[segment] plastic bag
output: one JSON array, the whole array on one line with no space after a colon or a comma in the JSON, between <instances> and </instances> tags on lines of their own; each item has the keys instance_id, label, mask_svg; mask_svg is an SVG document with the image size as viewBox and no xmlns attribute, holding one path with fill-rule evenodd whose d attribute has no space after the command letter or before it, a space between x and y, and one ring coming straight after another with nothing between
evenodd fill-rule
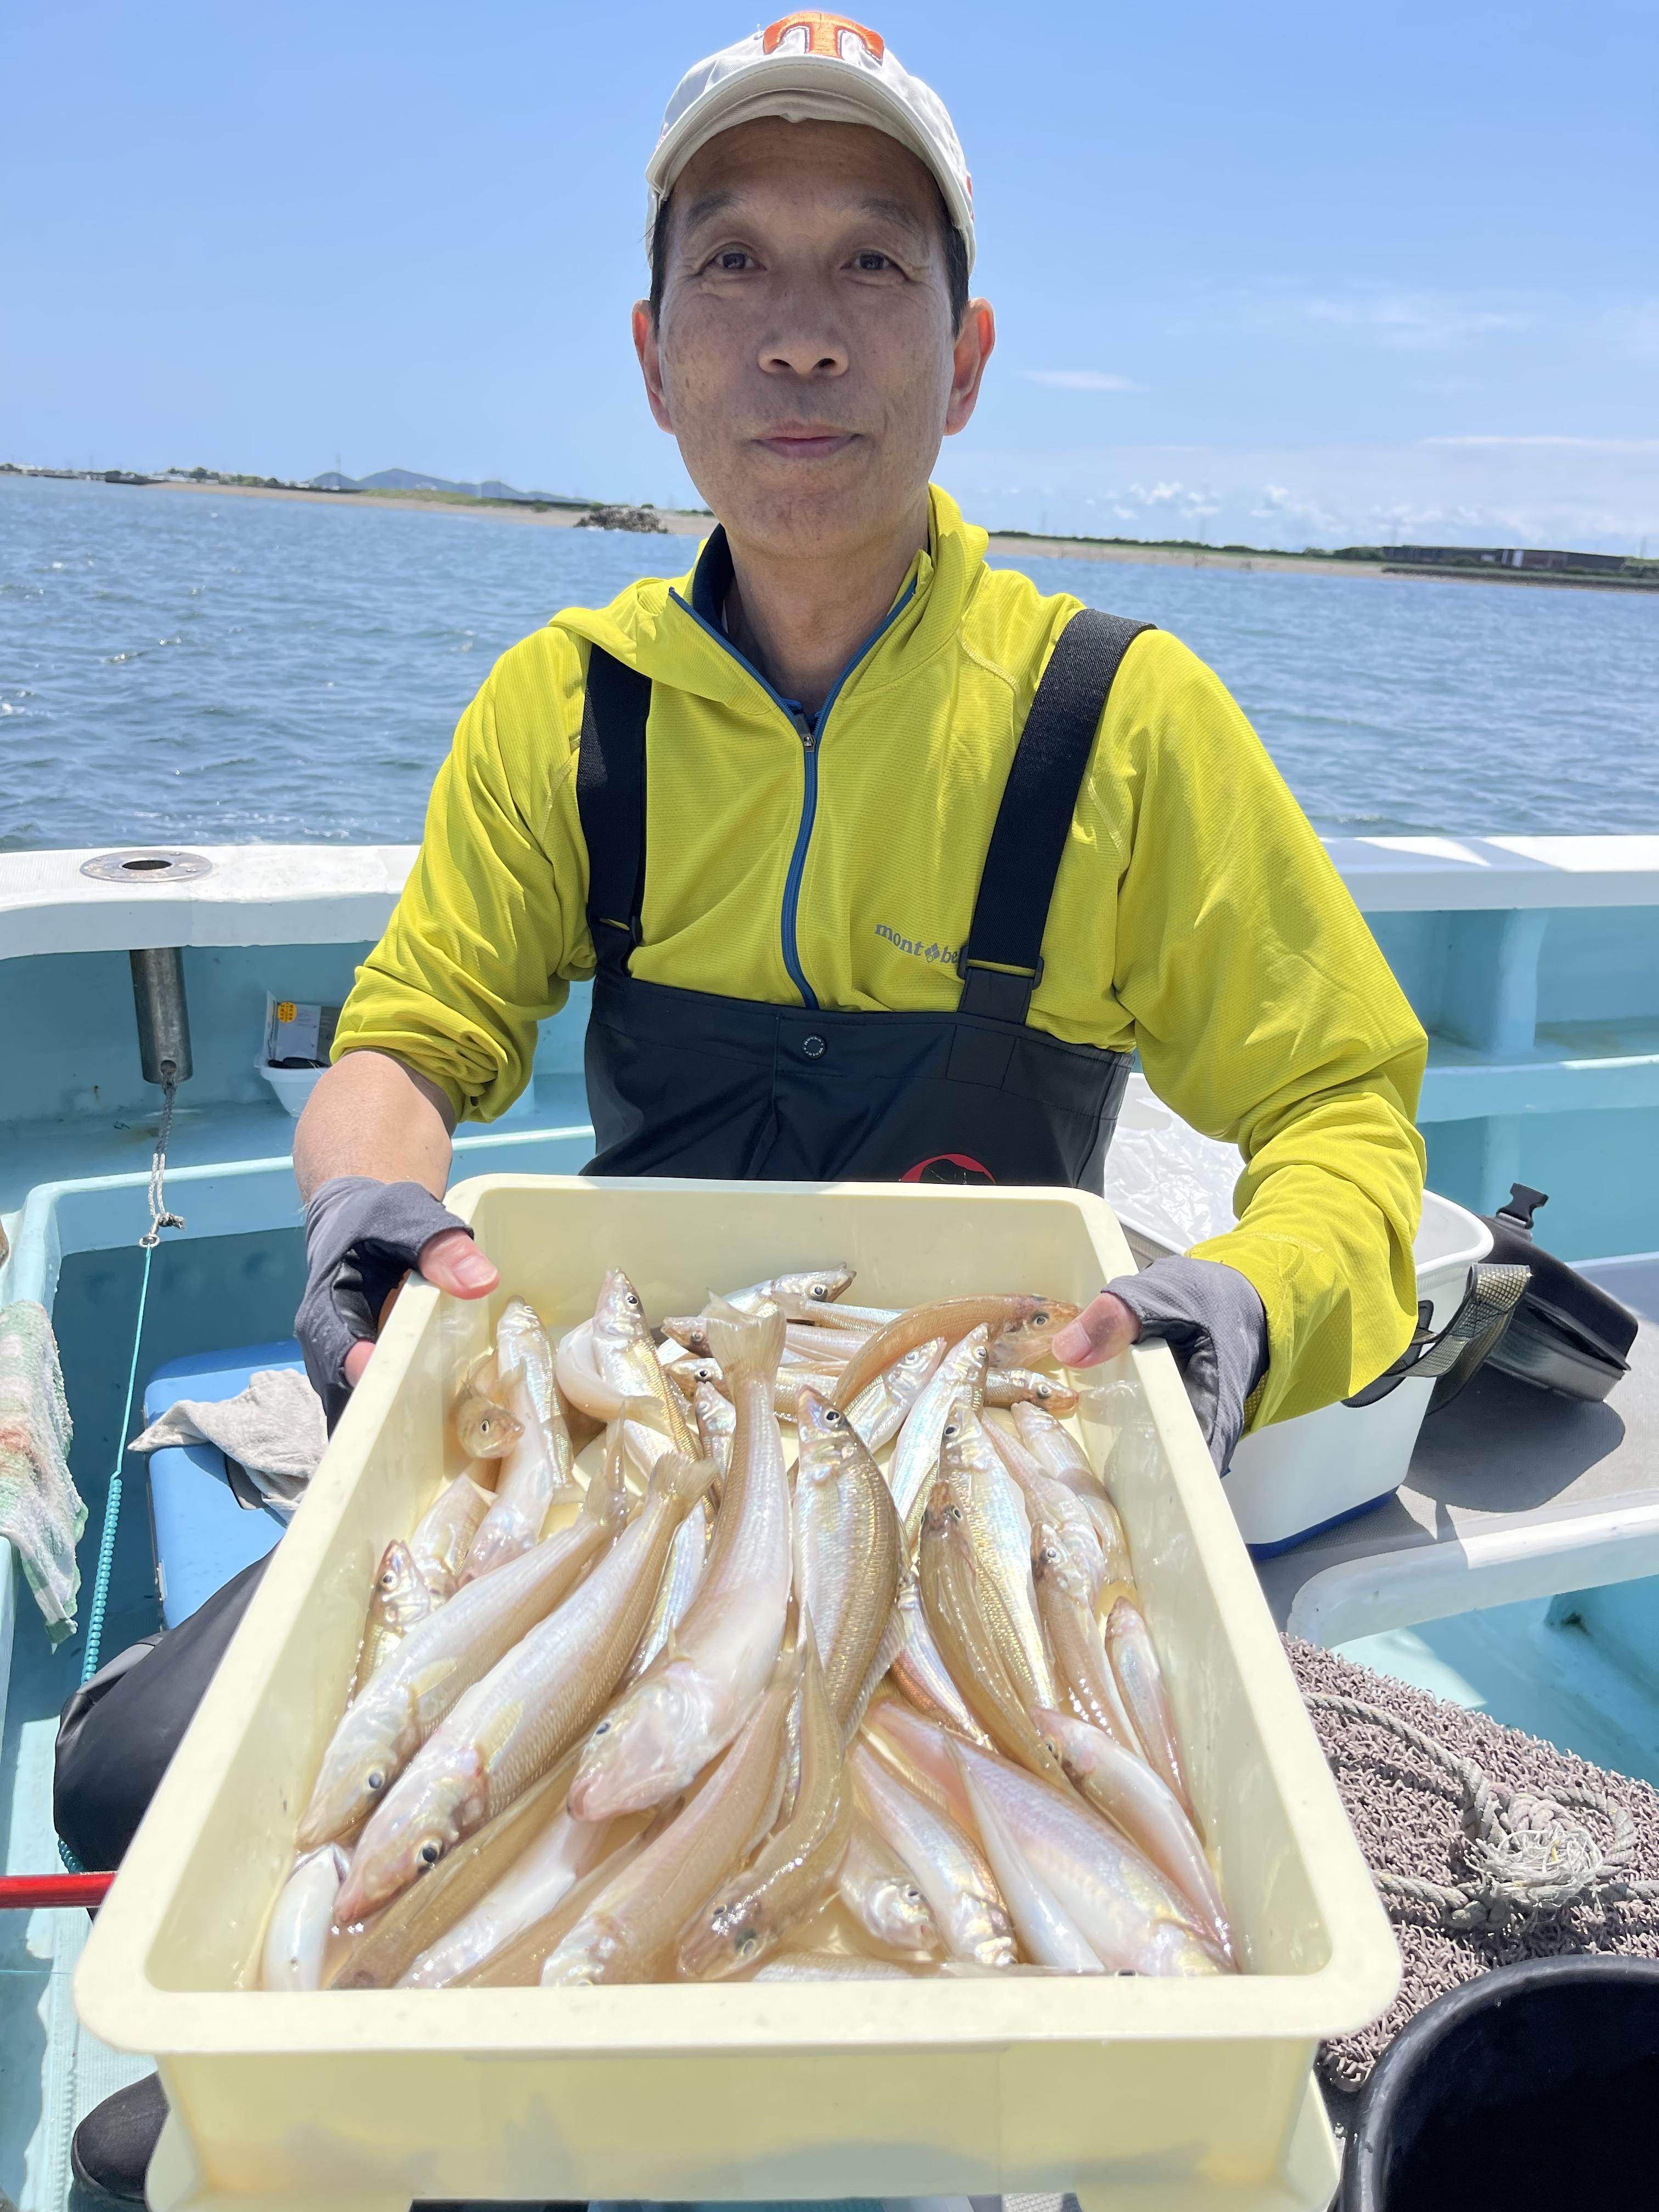
<instances>
[{"instance_id":1,"label":"plastic bag","mask_svg":"<svg viewBox=\"0 0 1659 2212\"><path fill-rule=\"evenodd\" d=\"M1131 1075L1114 1139L1105 1161L1104 1194L1126 1229L1160 1253L1180 1253L1236 1225L1232 1195L1244 1164L1236 1147L1200 1134L1156 1097L1144 1077Z\"/></svg>"},{"instance_id":2,"label":"plastic bag","mask_svg":"<svg viewBox=\"0 0 1659 2212\"><path fill-rule=\"evenodd\" d=\"M73 1632L80 1578L75 1548L88 1512L70 1474L66 1455L72 1431L57 1346L49 1316L42 1305L25 1299L0 1309L0 1534L15 1548L54 1644Z\"/></svg>"}]
</instances>

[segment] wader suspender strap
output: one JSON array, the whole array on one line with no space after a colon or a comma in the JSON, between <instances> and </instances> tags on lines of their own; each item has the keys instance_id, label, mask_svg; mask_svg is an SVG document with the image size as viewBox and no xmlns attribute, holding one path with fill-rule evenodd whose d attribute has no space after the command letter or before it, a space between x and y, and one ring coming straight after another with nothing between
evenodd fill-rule
<instances>
[{"instance_id":1,"label":"wader suspender strap","mask_svg":"<svg viewBox=\"0 0 1659 2212\"><path fill-rule=\"evenodd\" d=\"M595 647L591 648L576 781L579 812L589 862L587 916L599 969L626 973L631 951L641 940L640 922L644 886L646 817L646 727L651 700L651 681Z\"/></svg>"},{"instance_id":2,"label":"wader suspender strap","mask_svg":"<svg viewBox=\"0 0 1659 2212\"><path fill-rule=\"evenodd\" d=\"M993 828L968 939L956 964L963 981L958 1011L1022 1025L1042 971L1041 947L1054 884L1106 700L1127 647L1142 630L1155 627L1086 609L1073 617L1057 641L1029 711Z\"/></svg>"}]
</instances>

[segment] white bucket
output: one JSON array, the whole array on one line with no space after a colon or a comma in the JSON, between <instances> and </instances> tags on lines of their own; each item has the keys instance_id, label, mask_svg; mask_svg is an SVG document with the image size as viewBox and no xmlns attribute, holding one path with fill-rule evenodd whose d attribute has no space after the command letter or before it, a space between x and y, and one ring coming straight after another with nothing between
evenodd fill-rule
<instances>
[{"instance_id":1,"label":"white bucket","mask_svg":"<svg viewBox=\"0 0 1659 2212\"><path fill-rule=\"evenodd\" d=\"M1432 1389L1431 1382L1407 1379L1372 1406L1335 1405L1267 1428L1241 1440L1225 1478L1224 1491L1247 1544L1258 1557L1271 1556L1386 1500L1404 1481ZM1133 1076L1106 1168L1106 1192L1139 1261L1178 1252L1234 1225L1231 1192L1243 1166L1237 1149L1195 1133L1153 1096L1143 1078ZM1476 1216L1436 1194L1425 1193L1422 1223L1414 1245L1419 1297L1432 1302L1432 1328L1443 1328L1463 1298L1470 1267L1491 1252L1492 1235Z\"/></svg>"}]
</instances>

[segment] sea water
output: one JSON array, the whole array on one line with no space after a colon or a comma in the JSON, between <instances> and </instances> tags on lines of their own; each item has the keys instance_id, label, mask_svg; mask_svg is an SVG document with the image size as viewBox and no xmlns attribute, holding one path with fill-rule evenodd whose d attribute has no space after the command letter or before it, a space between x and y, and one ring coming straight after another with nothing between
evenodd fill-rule
<instances>
[{"instance_id":1,"label":"sea water","mask_svg":"<svg viewBox=\"0 0 1659 2212\"><path fill-rule=\"evenodd\" d=\"M501 652L568 604L605 604L638 574L679 574L694 558L691 540L550 527L491 517L0 477L0 849L165 842L412 842L457 717ZM1030 557L1018 562L1040 584L1174 631L1213 666L1236 696L1316 825L1324 833L1659 831L1659 595Z\"/></svg>"}]
</instances>

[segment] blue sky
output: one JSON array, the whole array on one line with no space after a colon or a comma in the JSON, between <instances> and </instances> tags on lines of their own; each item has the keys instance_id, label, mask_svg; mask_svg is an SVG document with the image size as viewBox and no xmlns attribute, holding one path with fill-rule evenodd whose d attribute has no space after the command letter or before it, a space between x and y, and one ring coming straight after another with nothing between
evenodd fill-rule
<instances>
[{"instance_id":1,"label":"blue sky","mask_svg":"<svg viewBox=\"0 0 1659 2212\"><path fill-rule=\"evenodd\" d=\"M951 106L975 179L981 287L998 306L1002 341L977 418L939 471L981 520L1010 526L1297 544L1418 538L1659 549L1659 258L1655 253L1659 11L1650 0L1607 0L1566 12L1528 0L1342 4L888 5L868 0L874 25ZM685 64L764 20L720 5L382 4L94 7L65 1L10 12L0 40L7 139L0 258L0 458L75 465L209 465L289 475L400 465L617 497L690 500L676 452L647 416L627 337L627 307L641 286L642 165L667 94Z\"/></svg>"}]
</instances>

